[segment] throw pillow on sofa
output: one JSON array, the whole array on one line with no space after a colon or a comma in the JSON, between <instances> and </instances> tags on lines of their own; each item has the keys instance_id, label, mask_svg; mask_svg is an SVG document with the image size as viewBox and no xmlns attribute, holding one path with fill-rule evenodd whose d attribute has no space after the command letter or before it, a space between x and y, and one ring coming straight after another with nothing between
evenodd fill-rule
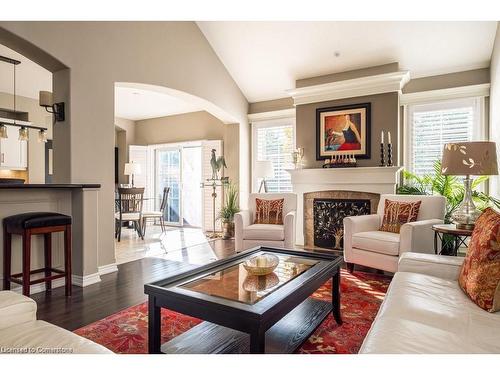
<instances>
[{"instance_id":1,"label":"throw pillow on sofa","mask_svg":"<svg viewBox=\"0 0 500 375\"><path fill-rule=\"evenodd\" d=\"M483 309L489 312L493 312L500 311L500 214L488 207L478 219L471 237L466 257L462 266L459 278L459 284L462 289L471 299L476 304Z\"/></svg>"},{"instance_id":2,"label":"throw pillow on sofa","mask_svg":"<svg viewBox=\"0 0 500 375\"><path fill-rule=\"evenodd\" d=\"M256 204L255 217L254 224L270 224L283 225L283 211L284 199L267 200L256 198Z\"/></svg>"},{"instance_id":3,"label":"throw pillow on sofa","mask_svg":"<svg viewBox=\"0 0 500 375\"><path fill-rule=\"evenodd\" d=\"M400 233L400 229L403 224L416 221L418 216L421 201L410 202L392 201L386 198L384 208L384 214L382 224L380 228L381 231L396 233Z\"/></svg>"}]
</instances>

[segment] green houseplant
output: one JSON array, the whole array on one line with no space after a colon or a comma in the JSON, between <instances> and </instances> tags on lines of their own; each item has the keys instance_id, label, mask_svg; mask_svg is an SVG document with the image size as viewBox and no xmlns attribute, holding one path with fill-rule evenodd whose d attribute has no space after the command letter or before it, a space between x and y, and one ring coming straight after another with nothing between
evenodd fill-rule
<instances>
[{"instance_id":1,"label":"green houseplant","mask_svg":"<svg viewBox=\"0 0 500 375\"><path fill-rule=\"evenodd\" d=\"M223 238L226 239L232 238L234 235L234 215L240 211L238 201L238 189L235 184L229 183L226 190L224 203L218 215L218 219L222 220Z\"/></svg>"},{"instance_id":2,"label":"green houseplant","mask_svg":"<svg viewBox=\"0 0 500 375\"><path fill-rule=\"evenodd\" d=\"M423 176L419 176L405 170L403 172L404 181L402 185L398 186L397 191L398 194L417 195L441 195L445 197L447 201L445 217L445 223L451 223L451 215L457 208L464 198L464 186L461 180L456 176L446 176L441 173L441 160L436 160L433 166L433 173ZM476 190L479 185L487 180L489 176L480 176L474 180L472 185L474 202L477 208L482 211L487 207L492 206L500 209L500 199L495 198ZM449 238L444 241L444 246L443 250L446 251L446 246L452 244L452 239Z\"/></svg>"}]
</instances>

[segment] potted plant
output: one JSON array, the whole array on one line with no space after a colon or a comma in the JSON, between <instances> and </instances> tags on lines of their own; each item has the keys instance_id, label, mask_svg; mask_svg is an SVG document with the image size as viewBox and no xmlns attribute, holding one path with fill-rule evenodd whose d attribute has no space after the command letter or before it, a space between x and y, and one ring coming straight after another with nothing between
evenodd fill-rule
<instances>
[{"instance_id":1,"label":"potted plant","mask_svg":"<svg viewBox=\"0 0 500 375\"><path fill-rule=\"evenodd\" d=\"M231 239L234 235L234 215L240 211L238 203L238 190L236 185L229 183L227 186L224 203L220 211L219 210L218 218L222 221L223 239Z\"/></svg>"},{"instance_id":2,"label":"potted plant","mask_svg":"<svg viewBox=\"0 0 500 375\"><path fill-rule=\"evenodd\" d=\"M441 173L441 160L436 160L433 166L434 172L431 174L420 176L414 174L407 171L403 171L404 183L397 188L397 194L424 195L441 195L445 197L447 201L445 219L445 223L452 223L451 215L457 208L464 198L464 185L457 176L446 176ZM481 211L490 206L500 209L500 200L477 190L472 190L473 198L476 205ZM476 189L479 185L487 180L489 176L480 176L473 181L472 189ZM451 246L452 240L445 235L445 240L443 245L443 249L446 254L447 246Z\"/></svg>"}]
</instances>

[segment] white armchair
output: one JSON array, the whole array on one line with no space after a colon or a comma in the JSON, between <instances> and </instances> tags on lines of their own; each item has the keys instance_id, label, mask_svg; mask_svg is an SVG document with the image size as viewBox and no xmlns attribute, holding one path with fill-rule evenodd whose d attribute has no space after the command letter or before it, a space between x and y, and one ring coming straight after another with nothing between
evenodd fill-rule
<instances>
[{"instance_id":1,"label":"white armchair","mask_svg":"<svg viewBox=\"0 0 500 375\"><path fill-rule=\"evenodd\" d=\"M371 267L391 272L397 272L399 256L406 252L412 252L434 254L434 235L431 226L444 223L446 199L441 196L399 195L381 195L376 214L361 216L345 217L344 222L344 259L349 270L353 270L355 264ZM421 200L417 221L402 225L399 233L392 233L379 230L383 219L385 202L386 198L393 201L404 201L409 202Z\"/></svg>"},{"instance_id":2,"label":"white armchair","mask_svg":"<svg viewBox=\"0 0 500 375\"><path fill-rule=\"evenodd\" d=\"M249 195L248 210L241 211L235 215L234 219L235 225L235 247L237 252L242 251L257 246L270 246L288 248L293 248L295 244L295 219L297 204L297 199L296 194L290 193L275 193L255 194ZM254 215L256 204L256 198L269 200L284 198L283 215L283 225L267 224L254 224Z\"/></svg>"}]
</instances>

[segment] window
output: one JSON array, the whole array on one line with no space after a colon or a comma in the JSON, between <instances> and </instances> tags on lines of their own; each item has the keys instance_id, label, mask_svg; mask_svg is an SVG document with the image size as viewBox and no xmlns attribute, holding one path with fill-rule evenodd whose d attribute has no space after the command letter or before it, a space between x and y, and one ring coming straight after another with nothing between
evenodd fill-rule
<instances>
[{"instance_id":1,"label":"window","mask_svg":"<svg viewBox=\"0 0 500 375\"><path fill-rule=\"evenodd\" d=\"M274 170L274 178L270 179L266 179L268 192L292 192L292 187L290 174L285 170L291 166L292 160L291 154L295 148L295 119L282 119L266 122L260 122L252 124L253 134L252 142L253 146L252 162L254 167L256 161L264 161L268 160L272 162ZM261 180L255 176L253 178L253 190L257 191Z\"/></svg>"},{"instance_id":2,"label":"window","mask_svg":"<svg viewBox=\"0 0 500 375\"><path fill-rule=\"evenodd\" d=\"M483 138L482 111L483 101L479 98L470 98L409 106L408 116L407 141L405 166L414 173L421 176L427 174L433 173L433 165L435 161L441 159L444 144L452 142L461 142Z\"/></svg>"}]
</instances>

